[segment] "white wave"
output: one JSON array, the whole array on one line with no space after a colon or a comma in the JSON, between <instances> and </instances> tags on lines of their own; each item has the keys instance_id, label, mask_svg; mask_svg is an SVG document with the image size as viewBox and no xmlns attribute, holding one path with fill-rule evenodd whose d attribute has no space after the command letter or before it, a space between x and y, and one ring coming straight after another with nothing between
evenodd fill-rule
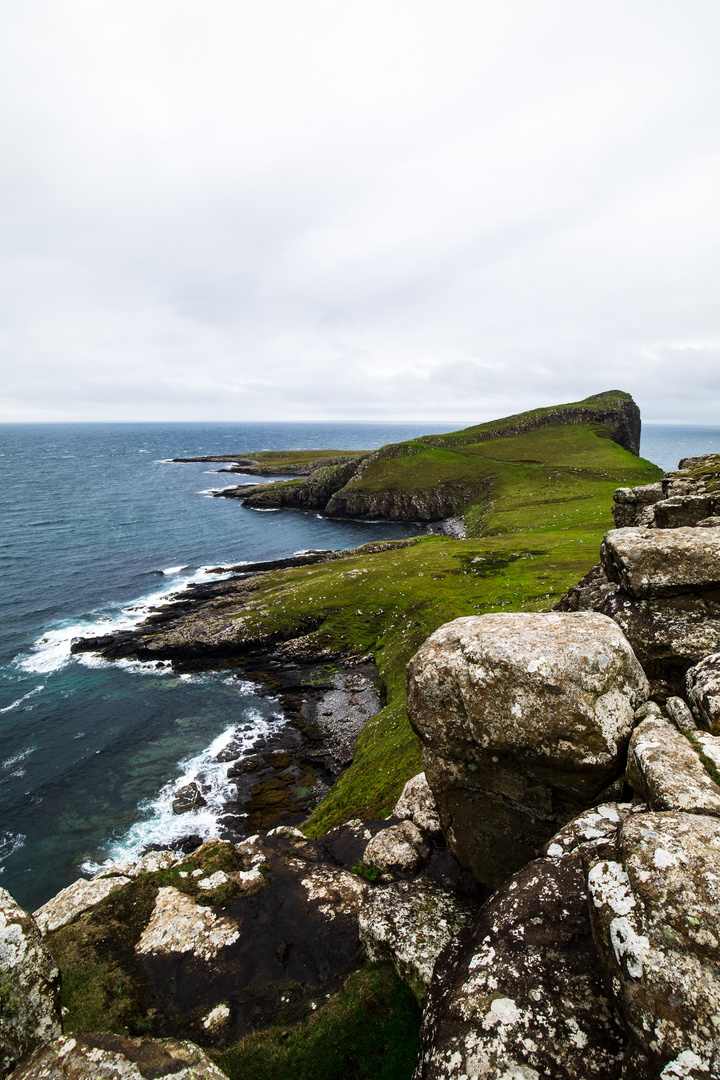
<instances>
[{"instance_id":1,"label":"white wave","mask_svg":"<svg viewBox=\"0 0 720 1080\"><path fill-rule=\"evenodd\" d=\"M0 862L8 858L16 851L23 847L27 838L25 834L8 831L0 834ZM0 872L4 871L4 866L0 864Z\"/></svg>"},{"instance_id":2,"label":"white wave","mask_svg":"<svg viewBox=\"0 0 720 1080\"><path fill-rule=\"evenodd\" d=\"M41 684L18 699L14 702L0 710L0 714L8 712L18 707L25 701L39 692L44 688L44 684Z\"/></svg>"},{"instance_id":3,"label":"white wave","mask_svg":"<svg viewBox=\"0 0 720 1080\"><path fill-rule=\"evenodd\" d=\"M227 574L214 572L212 566L205 566L189 569L187 574L180 574L172 584L167 584L160 590L146 595L130 603L79 621L66 621L49 630L32 644L30 654L16 657L14 663L23 671L44 674L59 670L72 660L71 643L74 638L99 636L133 628L145 619L153 607L167 602L196 582L223 578ZM85 657L89 654L78 654L78 658ZM89 664L84 658L82 663Z\"/></svg>"},{"instance_id":4,"label":"white wave","mask_svg":"<svg viewBox=\"0 0 720 1080\"><path fill-rule=\"evenodd\" d=\"M17 753L4 760L0 765L5 770L10 770L15 766L20 764L24 761L36 750L36 746L31 746Z\"/></svg>"},{"instance_id":5,"label":"white wave","mask_svg":"<svg viewBox=\"0 0 720 1080\"><path fill-rule=\"evenodd\" d=\"M170 567L163 569L162 573L167 576L177 574L184 569L184 564L181 565Z\"/></svg>"},{"instance_id":6,"label":"white wave","mask_svg":"<svg viewBox=\"0 0 720 1080\"><path fill-rule=\"evenodd\" d=\"M282 508L269 508L249 507L249 509L259 513L269 513L280 512Z\"/></svg>"},{"instance_id":7,"label":"white wave","mask_svg":"<svg viewBox=\"0 0 720 1080\"><path fill-rule=\"evenodd\" d=\"M216 757L231 741L240 745L242 754L248 752L258 737L265 736L282 721L264 719L258 714L250 713L248 725L230 727L218 736L205 750L193 757L179 763L180 777L165 784L156 797L139 805L141 816L122 836L107 846L107 859L101 863L89 860L81 867L85 873L92 874L105 867L119 861L138 858L149 845L170 845L191 834L200 836L204 841L218 835L218 819L227 812L226 805L235 795L235 785L227 776L229 763L215 761ZM172 803L180 789L192 783L198 784L207 805L190 812L175 814Z\"/></svg>"}]
</instances>

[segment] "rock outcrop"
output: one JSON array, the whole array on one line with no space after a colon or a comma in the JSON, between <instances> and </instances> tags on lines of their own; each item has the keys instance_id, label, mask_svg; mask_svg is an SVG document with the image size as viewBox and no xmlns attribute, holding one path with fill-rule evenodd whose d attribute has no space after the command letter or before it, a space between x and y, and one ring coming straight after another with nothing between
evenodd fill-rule
<instances>
[{"instance_id":1,"label":"rock outcrop","mask_svg":"<svg viewBox=\"0 0 720 1080\"><path fill-rule=\"evenodd\" d=\"M60 1037L39 1049L12 1073L12 1080L116 1080L155 1080L160 1077L170 1077L174 1080L227 1080L226 1074L217 1067L200 1048L189 1042L170 1039L128 1038L104 1032L83 1032L79 1034Z\"/></svg>"},{"instance_id":2,"label":"rock outcrop","mask_svg":"<svg viewBox=\"0 0 720 1080\"><path fill-rule=\"evenodd\" d=\"M647 681L623 634L608 617L590 614L507 614L460 618L433 633L408 665L408 709L411 723L423 742L426 776L436 800L448 848L481 882L495 887L532 858L556 829L599 798L604 789L622 774L636 707L647 697Z\"/></svg>"},{"instance_id":3,"label":"rock outcrop","mask_svg":"<svg viewBox=\"0 0 720 1080\"><path fill-rule=\"evenodd\" d=\"M535 1080L545 1076L567 1080L612 1080L621 1076L625 1037L615 1020L603 988L602 975L591 931L582 853L613 836L621 820L634 811L630 805L609 804L579 817L552 839L543 858L535 860L508 880L485 904L472 930L451 941L437 963L423 1019L420 1057L414 1080L455 1080L459 1077Z\"/></svg>"},{"instance_id":4,"label":"rock outcrop","mask_svg":"<svg viewBox=\"0 0 720 1080\"><path fill-rule=\"evenodd\" d=\"M60 1000L60 972L42 942L40 933L31 915L20 907L5 889L0 889L0 1078L5 1078L25 1056L61 1033Z\"/></svg>"},{"instance_id":5,"label":"rock outcrop","mask_svg":"<svg viewBox=\"0 0 720 1080\"><path fill-rule=\"evenodd\" d=\"M712 526L711 518L720 514L720 455L709 454L698 457L681 459L677 470L665 474L661 482L630 488L620 488L615 491L613 513L617 527L645 527L672 528L705 524Z\"/></svg>"}]
</instances>

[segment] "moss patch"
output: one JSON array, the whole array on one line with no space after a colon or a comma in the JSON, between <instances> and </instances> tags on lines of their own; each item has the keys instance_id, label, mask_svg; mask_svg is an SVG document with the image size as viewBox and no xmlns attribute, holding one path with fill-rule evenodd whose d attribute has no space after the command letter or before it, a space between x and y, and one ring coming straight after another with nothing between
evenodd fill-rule
<instances>
[{"instance_id":1,"label":"moss patch","mask_svg":"<svg viewBox=\"0 0 720 1080\"><path fill-rule=\"evenodd\" d=\"M253 1034L228 1049L209 1052L214 1061L233 1080L391 1080L410 1080L416 1062L419 1046L420 1011L410 991L401 983L390 965L365 967L348 978L342 992L332 997L307 1019L291 1027L277 1026L267 1031Z\"/></svg>"}]
</instances>

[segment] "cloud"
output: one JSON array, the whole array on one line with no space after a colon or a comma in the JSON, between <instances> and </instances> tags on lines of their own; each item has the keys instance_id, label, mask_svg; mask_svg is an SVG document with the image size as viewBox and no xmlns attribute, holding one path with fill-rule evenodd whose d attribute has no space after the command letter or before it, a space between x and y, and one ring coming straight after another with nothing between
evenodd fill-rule
<instances>
[{"instance_id":1,"label":"cloud","mask_svg":"<svg viewBox=\"0 0 720 1080\"><path fill-rule=\"evenodd\" d=\"M686 4L512 0L503 5L466 0L338 4L332 0L210 1L9 0L0 48L0 220L2 225L0 310L1 420L412 419L472 422L617 386L635 394L645 417L714 423L720 394L718 279L720 224L715 208L720 176L720 75L714 50L720 12L710 0Z\"/></svg>"}]
</instances>

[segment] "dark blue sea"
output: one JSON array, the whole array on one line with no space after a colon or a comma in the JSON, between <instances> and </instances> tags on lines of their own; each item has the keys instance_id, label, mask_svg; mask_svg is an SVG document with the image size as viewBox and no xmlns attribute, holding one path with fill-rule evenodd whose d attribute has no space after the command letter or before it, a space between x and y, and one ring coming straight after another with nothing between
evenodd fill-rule
<instances>
[{"instance_id":1,"label":"dark blue sea","mask_svg":"<svg viewBox=\"0 0 720 1080\"><path fill-rule=\"evenodd\" d=\"M460 426L456 424L34 424L0 425L0 615L3 631L0 652L0 883L31 911L76 877L111 859L137 854L150 843L169 843L188 832L187 819L171 812L173 790L197 776L212 785L207 807L193 814L192 832L211 836L227 790L224 769L213 760L225 742L243 732L250 743L273 722L274 702L254 693L252 685L228 674L186 675L129 662L107 663L88 655L70 656L70 639L134 625L144 617L149 607L193 581L208 580L207 567L281 557L310 548L344 549L375 539L401 538L419 532L420 526L332 521L297 511L258 512L243 508L237 500L211 499L207 490L255 479L214 473L215 464L172 464L168 458L267 449L364 449ZM679 457L720 449L720 429L645 425L642 453L666 469L676 466Z\"/></svg>"}]
</instances>

